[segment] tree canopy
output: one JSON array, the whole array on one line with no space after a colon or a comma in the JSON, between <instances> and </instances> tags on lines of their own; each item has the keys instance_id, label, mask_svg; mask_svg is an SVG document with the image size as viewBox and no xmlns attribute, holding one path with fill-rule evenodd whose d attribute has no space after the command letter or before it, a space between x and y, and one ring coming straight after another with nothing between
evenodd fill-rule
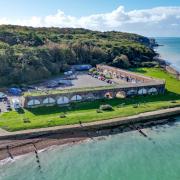
<instances>
[{"instance_id":1,"label":"tree canopy","mask_svg":"<svg viewBox=\"0 0 180 180\"><path fill-rule=\"evenodd\" d=\"M3 86L15 84L30 83L58 74L67 69L69 65L80 64L90 64L94 66L99 63L104 63L118 67L124 68L148 66L153 66L157 63L152 62L152 58L156 55L152 48L153 46L152 40L146 37L134 34L111 31L112 32L101 32L84 29L62 28L37 28L6 25L1 25L0 30L0 85Z\"/></svg>"}]
</instances>

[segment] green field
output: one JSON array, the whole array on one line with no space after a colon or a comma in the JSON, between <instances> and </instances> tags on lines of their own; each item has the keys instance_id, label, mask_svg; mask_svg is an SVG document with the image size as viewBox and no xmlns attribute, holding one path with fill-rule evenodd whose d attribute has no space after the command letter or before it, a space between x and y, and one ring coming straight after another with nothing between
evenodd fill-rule
<instances>
[{"instance_id":1,"label":"green field","mask_svg":"<svg viewBox=\"0 0 180 180\"><path fill-rule=\"evenodd\" d=\"M118 117L123 117L133 115L144 112L171 107L180 106L180 81L176 80L173 76L160 69L156 68L140 68L136 69L133 69L133 71L146 75L166 80L166 93L163 95L158 95L141 97L137 97L126 99L97 100L97 101L72 104L68 107L47 107L32 109L25 109L21 112L11 112L0 115L0 127L9 131L14 131L26 129L55 126L60 125L75 124L80 122L89 122L108 119ZM113 106L113 111L108 111L100 113L96 111L101 104L109 104ZM31 122L24 122L24 119L27 119Z\"/></svg>"}]
</instances>

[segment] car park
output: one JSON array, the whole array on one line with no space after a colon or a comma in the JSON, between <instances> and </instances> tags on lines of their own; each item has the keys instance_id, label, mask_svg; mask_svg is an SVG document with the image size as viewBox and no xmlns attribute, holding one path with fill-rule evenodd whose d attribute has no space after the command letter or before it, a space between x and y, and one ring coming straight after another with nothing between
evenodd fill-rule
<instances>
[{"instance_id":1,"label":"car park","mask_svg":"<svg viewBox=\"0 0 180 180\"><path fill-rule=\"evenodd\" d=\"M112 84L115 83L111 80L109 79L105 79L107 78L103 75L97 75L89 73L89 75L90 75L95 78L100 79L98 80L104 81L109 84Z\"/></svg>"}]
</instances>

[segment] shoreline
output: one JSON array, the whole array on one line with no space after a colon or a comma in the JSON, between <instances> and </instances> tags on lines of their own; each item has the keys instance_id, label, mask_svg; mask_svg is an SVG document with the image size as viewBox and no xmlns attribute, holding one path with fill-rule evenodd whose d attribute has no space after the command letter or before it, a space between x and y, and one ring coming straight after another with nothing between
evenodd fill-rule
<instances>
[{"instance_id":1,"label":"shoreline","mask_svg":"<svg viewBox=\"0 0 180 180\"><path fill-rule=\"evenodd\" d=\"M154 57L154 60L158 62L161 68L162 68L167 72L173 75L179 80L180 80L180 71L171 65L171 63L164 59L160 58L160 54L158 53L157 52L157 56Z\"/></svg>"},{"instance_id":2,"label":"shoreline","mask_svg":"<svg viewBox=\"0 0 180 180\"><path fill-rule=\"evenodd\" d=\"M20 144L20 145L15 146L11 152L13 153L13 159L3 153L1 149L0 150L0 166L7 163L20 158L27 155L34 153L34 155L36 155L35 151L37 151L37 154L48 150L53 148L69 146L69 147L83 143L91 141L99 141L104 140L109 136L128 132L133 131L138 131L142 127L141 131L145 134L140 133L141 136L143 136L149 140L151 140L151 138L147 136L146 135L143 131L147 128L151 128L155 126L159 126L167 124L170 126L173 125L176 120L174 117L170 117L165 119L159 120L155 122L154 121L150 121L146 123L138 123L133 125L125 126L127 127L120 126L113 128L106 129L93 132L88 132L82 137L76 137L71 139L65 138L66 139L57 140L53 142L46 140L41 139L40 141L28 143L24 145ZM35 150L34 148L34 144L36 148ZM27 146L29 147L27 150Z\"/></svg>"},{"instance_id":3,"label":"shoreline","mask_svg":"<svg viewBox=\"0 0 180 180\"><path fill-rule=\"evenodd\" d=\"M135 130L139 131L140 134L146 138L148 137L141 129L157 125L169 123L174 123L172 122L176 120L172 117L180 115L180 107L177 108L173 108L144 113L134 116L123 118L117 118L113 120L106 120L101 122L87 123L89 124L74 125L77 127L70 127L66 129L61 128L59 129L56 127L54 131L51 130L46 132L42 131L38 133L22 134L14 135L0 136L0 160L9 158L13 159L16 156L23 155L31 152L35 152L37 150L41 150L55 145L59 146L60 145L71 145L79 143L89 139L94 140L95 137L103 138L110 135Z\"/></svg>"}]
</instances>

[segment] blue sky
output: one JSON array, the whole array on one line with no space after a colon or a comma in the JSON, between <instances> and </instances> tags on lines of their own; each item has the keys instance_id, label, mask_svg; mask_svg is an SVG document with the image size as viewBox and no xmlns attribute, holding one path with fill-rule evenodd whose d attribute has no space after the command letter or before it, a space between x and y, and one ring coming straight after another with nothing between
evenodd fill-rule
<instances>
[{"instance_id":1,"label":"blue sky","mask_svg":"<svg viewBox=\"0 0 180 180\"><path fill-rule=\"evenodd\" d=\"M45 26L49 27L51 26L62 27L80 27L95 30L105 31L112 30L132 32L141 34L149 36L180 36L180 0L111 0L0 0L0 24L13 24L33 26L37 27L41 26Z\"/></svg>"},{"instance_id":2,"label":"blue sky","mask_svg":"<svg viewBox=\"0 0 180 180\"><path fill-rule=\"evenodd\" d=\"M0 17L4 17L16 18L32 16L36 15L37 16L43 16L54 13L59 9L63 11L67 14L68 14L79 17L82 16L99 13L103 13L111 11L121 5L125 7L126 10L143 9L151 8L159 6L180 6L180 0L0 0Z\"/></svg>"}]
</instances>

